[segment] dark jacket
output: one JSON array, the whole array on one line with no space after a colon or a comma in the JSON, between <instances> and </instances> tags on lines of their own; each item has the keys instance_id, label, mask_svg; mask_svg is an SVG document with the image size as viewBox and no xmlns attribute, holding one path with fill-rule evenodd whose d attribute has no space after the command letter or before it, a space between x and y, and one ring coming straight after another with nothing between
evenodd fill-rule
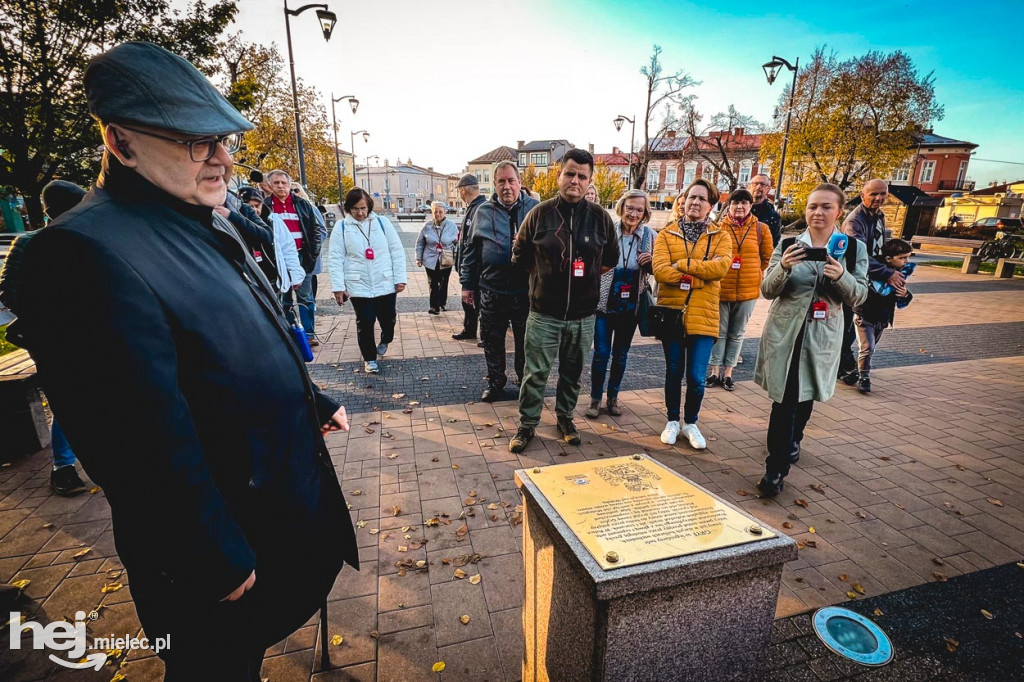
<instances>
[{"instance_id":1,"label":"dark jacket","mask_svg":"<svg viewBox=\"0 0 1024 682\"><path fill-rule=\"evenodd\" d=\"M556 197L539 204L526 218L515 241L513 262L530 275L531 310L563 320L581 319L595 313L599 298L602 267L615 268L619 259L618 240L614 222L602 207L584 199L573 206ZM581 257L584 264L584 277L573 277L572 263Z\"/></svg>"},{"instance_id":2,"label":"dark jacket","mask_svg":"<svg viewBox=\"0 0 1024 682\"><path fill-rule=\"evenodd\" d=\"M463 259L460 279L463 290L485 289L496 293L507 294L527 293L529 286L528 272L512 264L512 247L517 232L528 214L539 203L525 191L521 189L520 197L510 209L501 204L496 192L490 200L479 205L474 218L474 222Z\"/></svg>"},{"instance_id":3,"label":"dark jacket","mask_svg":"<svg viewBox=\"0 0 1024 682\"><path fill-rule=\"evenodd\" d=\"M473 224L473 220L479 206L487 200L483 194L479 194L470 204L467 208L463 221L460 227L459 240L455 266L457 271L461 273L463 257L469 240Z\"/></svg>"},{"instance_id":4,"label":"dark jacket","mask_svg":"<svg viewBox=\"0 0 1024 682\"><path fill-rule=\"evenodd\" d=\"M273 235L271 228L247 202L239 202L238 212L232 211L228 219L236 229L248 248L254 260L270 283L277 282L279 275L274 258L275 254Z\"/></svg>"},{"instance_id":5,"label":"dark jacket","mask_svg":"<svg viewBox=\"0 0 1024 682\"><path fill-rule=\"evenodd\" d=\"M773 240L773 244L778 244L781 239L781 216L767 199L761 202L753 204L751 208L751 213L756 216L759 221L767 225L772 236Z\"/></svg>"},{"instance_id":6,"label":"dark jacket","mask_svg":"<svg viewBox=\"0 0 1024 682\"><path fill-rule=\"evenodd\" d=\"M914 296L909 290L905 297L898 296L895 292L888 295L879 294L873 286L868 285L868 297L861 305L853 307L853 311L865 321L872 324L882 324L886 327L892 326L897 303L902 303L904 307L910 303ZM869 258L869 271L871 261L882 260L874 258Z\"/></svg>"},{"instance_id":7,"label":"dark jacket","mask_svg":"<svg viewBox=\"0 0 1024 682\"><path fill-rule=\"evenodd\" d=\"M36 236L25 252L20 317L10 328L14 342L30 350L50 404L89 477L102 487L112 512L114 543L131 579L132 594L146 632L192 636L194 626L245 635L253 647L270 645L303 624L326 598L343 563L359 564L352 524L320 428L339 406L313 385L275 295L229 222L205 208L180 202L115 161L100 178L81 204ZM256 588L229 607L220 602L256 569Z\"/></svg>"},{"instance_id":8,"label":"dark jacket","mask_svg":"<svg viewBox=\"0 0 1024 682\"><path fill-rule=\"evenodd\" d=\"M304 270L309 274L313 271L321 251L322 243L320 227L322 219L316 207L298 195L291 193L291 197L302 231L303 246L299 251L300 260ZM269 225L269 217L273 210L273 194L265 199L264 206L267 210L264 219Z\"/></svg>"},{"instance_id":9,"label":"dark jacket","mask_svg":"<svg viewBox=\"0 0 1024 682\"><path fill-rule=\"evenodd\" d=\"M893 269L883 261L871 257L876 253L874 231L876 218L870 214L862 203L852 210L843 222L842 231L849 236L857 239L865 244L869 258L868 279L886 282L893 273ZM882 221L883 229L883 243L888 237L888 231L885 227L885 216L880 211L877 218Z\"/></svg>"}]
</instances>

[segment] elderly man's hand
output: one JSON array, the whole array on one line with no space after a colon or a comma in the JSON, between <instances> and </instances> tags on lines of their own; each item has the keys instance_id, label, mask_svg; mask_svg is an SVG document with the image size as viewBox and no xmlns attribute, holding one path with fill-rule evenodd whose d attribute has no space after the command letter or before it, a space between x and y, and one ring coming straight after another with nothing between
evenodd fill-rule
<instances>
[{"instance_id":1,"label":"elderly man's hand","mask_svg":"<svg viewBox=\"0 0 1024 682\"><path fill-rule=\"evenodd\" d=\"M236 601L242 597L244 593L254 586L256 579L255 571L252 571L249 577L237 588L228 595L219 601Z\"/></svg>"}]
</instances>

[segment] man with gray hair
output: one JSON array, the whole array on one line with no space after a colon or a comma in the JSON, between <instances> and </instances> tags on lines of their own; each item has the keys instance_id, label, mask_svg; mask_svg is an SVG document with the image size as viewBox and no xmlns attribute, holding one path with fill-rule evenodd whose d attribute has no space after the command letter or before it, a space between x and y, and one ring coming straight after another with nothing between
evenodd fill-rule
<instances>
[{"instance_id":1,"label":"man with gray hair","mask_svg":"<svg viewBox=\"0 0 1024 682\"><path fill-rule=\"evenodd\" d=\"M772 186L770 177L762 172L750 178L747 188L753 198L751 213L761 222L767 225L772 236L773 244L778 244L781 239L781 217L768 199L768 194Z\"/></svg>"},{"instance_id":2,"label":"man with gray hair","mask_svg":"<svg viewBox=\"0 0 1024 682\"><path fill-rule=\"evenodd\" d=\"M462 273L462 263L469 236L472 230L474 216L480 205L486 201L480 190L477 177L472 174L466 174L461 177L456 186L460 199L466 206L466 211L460 228L458 250L455 264L457 272ZM459 333L451 335L454 340L469 340L476 339L478 324L477 295L475 291L473 304L463 301L464 317L463 328Z\"/></svg>"},{"instance_id":3,"label":"man with gray hair","mask_svg":"<svg viewBox=\"0 0 1024 682\"><path fill-rule=\"evenodd\" d=\"M83 200L39 233L24 250L19 317L8 330L10 339L30 351L50 404L89 477L102 488L110 508L115 548L130 578L132 599L148 639L167 638L171 645L158 653L166 665L166 681L202 679L259 681L264 650L305 624L326 601L343 563L359 566L354 531L323 434L348 427L346 411L313 384L276 294L231 223L220 213L243 132L254 128L191 63L151 43L131 41L94 57L82 79L90 113L98 120L104 146L99 179ZM67 330L88 330L88 343ZM104 349L103 362L96 362L95 348Z\"/></svg>"},{"instance_id":4,"label":"man with gray hair","mask_svg":"<svg viewBox=\"0 0 1024 682\"><path fill-rule=\"evenodd\" d=\"M267 174L266 178L270 185L272 193L265 201L265 205L270 212L270 219L280 218L294 238L301 264L306 274L300 288L281 293L281 301L289 320L293 319L293 300L297 300L300 322L307 335L311 346L320 345L315 336L315 304L313 296L312 280L322 244L318 211L311 203L292 191L290 175L286 171L277 169Z\"/></svg>"},{"instance_id":5,"label":"man with gray hair","mask_svg":"<svg viewBox=\"0 0 1024 682\"><path fill-rule=\"evenodd\" d=\"M512 263L512 246L521 224L531 209L539 203L523 190L516 165L508 160L496 164L494 175L495 192L489 201L480 204L465 248L460 275L463 302L468 305L476 304L475 291L479 290L480 329L487 369L487 388L482 392L481 401L492 402L499 399L507 382L505 338L510 324L513 332L515 353L514 365L519 385L524 377L526 320L529 313L529 276L527 270Z\"/></svg>"}]
</instances>

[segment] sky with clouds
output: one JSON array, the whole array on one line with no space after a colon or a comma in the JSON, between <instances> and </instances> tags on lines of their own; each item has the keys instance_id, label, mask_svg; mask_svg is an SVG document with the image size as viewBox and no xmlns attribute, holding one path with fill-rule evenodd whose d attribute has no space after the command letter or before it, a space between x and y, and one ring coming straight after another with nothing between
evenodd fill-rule
<instances>
[{"instance_id":1,"label":"sky with clouds","mask_svg":"<svg viewBox=\"0 0 1024 682\"><path fill-rule=\"evenodd\" d=\"M628 124L617 134L611 119L643 113L646 84L639 72L657 42L667 71L683 70L701 83L694 89L700 109L709 114L734 106L762 121L769 119L784 86L782 78L769 87L760 66L774 55L805 61L822 44L846 59L872 50L908 52L921 73L934 73L937 98L945 108L945 119L934 122L935 133L979 144L967 176L980 184L1024 178L1024 78L1020 63L1020 41L998 26L1020 26L1020 0L966 4L943 0L884 3L826 3L795 0L785 3L746 3L729 8L676 0L504 0L377 0L373 2L326 0L339 19L330 43L325 43L312 10L291 19L296 75L319 88L329 109L329 95L354 94L361 102L355 117L344 105L338 108L339 138L347 148L350 130L367 129L371 135L368 145L356 140L356 155L405 160L447 172L460 172L469 160L502 144L515 146L517 140L565 138L581 148L593 143L598 153L629 146ZM275 0L241 0L235 27L253 41L277 43L286 54L283 3Z\"/></svg>"}]
</instances>

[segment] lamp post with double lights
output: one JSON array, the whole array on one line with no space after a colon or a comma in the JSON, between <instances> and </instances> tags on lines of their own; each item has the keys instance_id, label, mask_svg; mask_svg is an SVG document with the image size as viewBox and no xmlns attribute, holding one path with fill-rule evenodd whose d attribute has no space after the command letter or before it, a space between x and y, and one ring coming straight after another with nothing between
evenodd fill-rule
<instances>
[{"instance_id":1,"label":"lamp post with double lights","mask_svg":"<svg viewBox=\"0 0 1024 682\"><path fill-rule=\"evenodd\" d=\"M338 192L338 203L341 204L344 200L342 193L340 154L338 147L336 115L335 110L335 103L348 99L353 115L355 115L360 101L351 95L345 95L334 99L332 92L332 117L336 163L336 168ZM353 166L354 164L354 153L353 155Z\"/></svg>"},{"instance_id":2,"label":"lamp post with double lights","mask_svg":"<svg viewBox=\"0 0 1024 682\"><path fill-rule=\"evenodd\" d=\"M772 60L762 66L769 84L773 84L783 66L793 72L793 76L783 141L777 184L776 206L781 209L783 200L782 192L786 157L792 110L794 105L799 59L797 59L795 64L791 64L783 58L773 55Z\"/></svg>"},{"instance_id":3,"label":"lamp post with double lights","mask_svg":"<svg viewBox=\"0 0 1024 682\"><path fill-rule=\"evenodd\" d=\"M355 166L355 157L356 159L354 144L354 140L355 136L361 134L363 137L364 143L368 143L370 133L364 129L360 131L354 131L350 133L350 146L353 157L353 167L352 174L353 184L355 187L357 180Z\"/></svg>"},{"instance_id":4,"label":"lamp post with double lights","mask_svg":"<svg viewBox=\"0 0 1024 682\"><path fill-rule=\"evenodd\" d=\"M620 114L613 122L617 131L621 131L622 124L627 121L631 123L631 142L628 157L628 174L629 180L628 185L628 189L633 189L632 184L632 171L633 151L635 128L635 118L630 118Z\"/></svg>"},{"instance_id":5,"label":"lamp post with double lights","mask_svg":"<svg viewBox=\"0 0 1024 682\"><path fill-rule=\"evenodd\" d=\"M306 187L306 174L299 108L290 27L290 16L296 16L309 9L316 9L316 14L321 26L325 41L329 41L332 32L337 20L337 15L329 10L327 4L311 4L303 6L295 10L290 10L287 5L287 0L284 0L284 9L290 72L296 133L300 180L301 186Z\"/></svg>"}]
</instances>

